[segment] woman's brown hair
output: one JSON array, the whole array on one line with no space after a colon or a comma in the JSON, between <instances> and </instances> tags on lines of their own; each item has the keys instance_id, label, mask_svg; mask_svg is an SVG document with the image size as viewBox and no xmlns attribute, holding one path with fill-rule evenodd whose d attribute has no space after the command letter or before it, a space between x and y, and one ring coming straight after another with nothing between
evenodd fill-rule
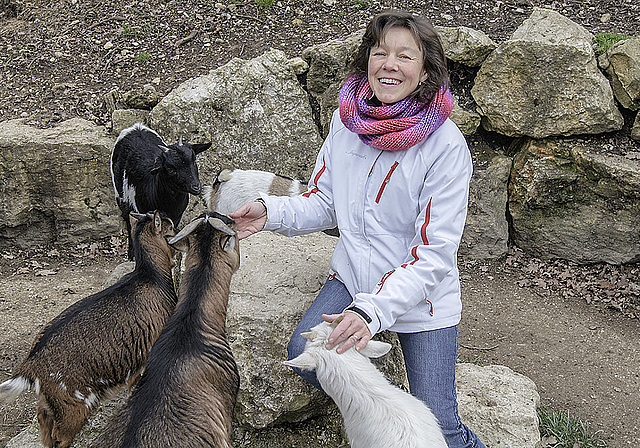
<instances>
[{"instance_id":1,"label":"woman's brown hair","mask_svg":"<svg viewBox=\"0 0 640 448\"><path fill-rule=\"evenodd\" d=\"M443 48L439 37L430 21L423 17L415 15L405 11L395 10L387 10L375 16L368 25L355 58L351 65L351 73L367 73L371 48L381 43L387 31L393 27L401 27L409 30L421 47L423 55L423 68L429 77L419 85L413 95L423 101L430 101L442 86L448 86L449 82L447 66Z\"/></svg>"}]
</instances>

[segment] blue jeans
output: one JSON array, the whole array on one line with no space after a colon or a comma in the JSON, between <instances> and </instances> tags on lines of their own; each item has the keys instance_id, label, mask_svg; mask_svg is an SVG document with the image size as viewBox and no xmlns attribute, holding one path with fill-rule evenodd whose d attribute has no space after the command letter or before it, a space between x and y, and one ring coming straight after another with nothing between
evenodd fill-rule
<instances>
[{"instance_id":1,"label":"blue jeans","mask_svg":"<svg viewBox=\"0 0 640 448\"><path fill-rule=\"evenodd\" d=\"M449 448L486 448L473 432L460 421L455 384L455 372L458 343L458 333L457 326L442 329L412 333L397 333L404 357L411 393L427 405L439 421ZM321 314L339 314L353 301L346 288L339 280L333 279L326 282L316 299L308 309L292 336L288 345L288 356L291 360L303 352L306 340L299 335L321 322ZM314 371L304 371L294 369L300 376L315 387L322 391Z\"/></svg>"}]
</instances>

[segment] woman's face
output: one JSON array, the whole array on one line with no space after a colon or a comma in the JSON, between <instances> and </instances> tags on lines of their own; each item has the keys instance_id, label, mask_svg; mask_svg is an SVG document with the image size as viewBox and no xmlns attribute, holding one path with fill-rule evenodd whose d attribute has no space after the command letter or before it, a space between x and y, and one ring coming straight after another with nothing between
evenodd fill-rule
<instances>
[{"instance_id":1,"label":"woman's face","mask_svg":"<svg viewBox=\"0 0 640 448\"><path fill-rule=\"evenodd\" d=\"M419 82L426 80L428 76L423 69L423 54L420 47L409 30L402 27L392 27L386 33L379 44L371 48L368 64L368 81L375 95L382 103L389 104L402 100L412 93L417 87Z\"/></svg>"}]
</instances>

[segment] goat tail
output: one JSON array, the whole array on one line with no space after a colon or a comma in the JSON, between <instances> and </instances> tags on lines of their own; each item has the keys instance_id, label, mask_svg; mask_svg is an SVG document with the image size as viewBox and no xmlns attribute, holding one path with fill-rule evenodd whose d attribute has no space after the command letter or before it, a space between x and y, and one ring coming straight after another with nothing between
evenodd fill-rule
<instances>
[{"instance_id":1,"label":"goat tail","mask_svg":"<svg viewBox=\"0 0 640 448\"><path fill-rule=\"evenodd\" d=\"M14 401L23 391L34 388L34 382L26 378L21 376L17 376L6 381L0 384L0 404L5 404Z\"/></svg>"}]
</instances>

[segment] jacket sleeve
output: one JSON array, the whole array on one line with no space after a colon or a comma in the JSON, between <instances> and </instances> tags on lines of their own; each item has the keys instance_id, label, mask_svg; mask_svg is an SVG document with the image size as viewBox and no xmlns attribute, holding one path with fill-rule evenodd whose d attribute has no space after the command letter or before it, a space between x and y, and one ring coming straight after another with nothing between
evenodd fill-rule
<instances>
[{"instance_id":1,"label":"jacket sleeve","mask_svg":"<svg viewBox=\"0 0 640 448\"><path fill-rule=\"evenodd\" d=\"M367 323L372 335L391 327L399 317L414 308L420 301L429 300L432 293L452 269L457 269L457 253L466 219L470 180L472 172L472 160L466 143L463 138L448 145L428 169L419 199L419 211L415 224L415 234L411 242L404 263L383 275L373 292L356 294L352 306L366 313L371 319ZM432 311L437 312L438 303L431 303Z\"/></svg>"},{"instance_id":2,"label":"jacket sleeve","mask_svg":"<svg viewBox=\"0 0 640 448\"><path fill-rule=\"evenodd\" d=\"M317 157L313 174L308 184L307 192L295 197L279 196L270 196L264 193L259 193L267 209L267 221L263 230L270 230L288 236L301 235L336 227L337 223L333 200L333 195L331 177L331 168L332 128L328 136L325 140Z\"/></svg>"}]
</instances>

